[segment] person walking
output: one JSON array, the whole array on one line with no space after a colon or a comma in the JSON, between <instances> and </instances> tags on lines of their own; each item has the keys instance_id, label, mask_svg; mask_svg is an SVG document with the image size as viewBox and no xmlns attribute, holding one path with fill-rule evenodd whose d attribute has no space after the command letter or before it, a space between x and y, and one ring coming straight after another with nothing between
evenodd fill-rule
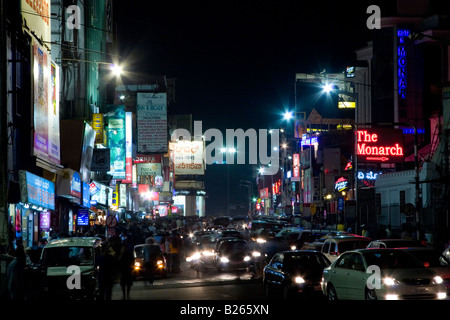
<instances>
[{"instance_id":1,"label":"person walking","mask_svg":"<svg viewBox=\"0 0 450 320\"><path fill-rule=\"evenodd\" d=\"M120 283L123 295L123 300L130 300L130 292L133 282L133 278L132 273L134 261L133 251L133 247L131 243L126 239L123 244L119 257L118 263L119 265L120 279Z\"/></svg>"},{"instance_id":2,"label":"person walking","mask_svg":"<svg viewBox=\"0 0 450 320\"><path fill-rule=\"evenodd\" d=\"M115 278L116 258L116 254L111 245L109 241L103 245L101 249L101 253L98 260L98 265L99 273L98 271L99 294L98 300L112 300L112 290Z\"/></svg>"},{"instance_id":3,"label":"person walking","mask_svg":"<svg viewBox=\"0 0 450 320\"><path fill-rule=\"evenodd\" d=\"M25 275L26 259L26 255L25 250L22 244L18 244L16 248L11 250L10 254L14 256L13 262L11 261L6 270L7 285L8 296L10 300L24 300L26 295L25 284Z\"/></svg>"}]
</instances>

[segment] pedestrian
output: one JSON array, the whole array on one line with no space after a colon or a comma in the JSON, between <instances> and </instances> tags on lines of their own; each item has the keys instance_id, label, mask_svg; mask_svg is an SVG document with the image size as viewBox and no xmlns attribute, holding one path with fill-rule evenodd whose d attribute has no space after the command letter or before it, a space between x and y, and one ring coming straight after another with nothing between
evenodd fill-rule
<instances>
[{"instance_id":1,"label":"pedestrian","mask_svg":"<svg viewBox=\"0 0 450 320\"><path fill-rule=\"evenodd\" d=\"M130 300L130 291L133 283L133 279L132 272L134 263L133 248L132 244L126 239L123 244L123 246L120 253L118 262L120 275L120 283L123 295L123 300Z\"/></svg>"},{"instance_id":2,"label":"pedestrian","mask_svg":"<svg viewBox=\"0 0 450 320\"><path fill-rule=\"evenodd\" d=\"M25 250L22 244L18 244L16 248L11 250L10 254L14 256L14 258L8 266L6 271L7 285L8 296L10 300L24 300L26 295L25 284L25 275L26 259L26 255Z\"/></svg>"},{"instance_id":3,"label":"pedestrian","mask_svg":"<svg viewBox=\"0 0 450 320\"><path fill-rule=\"evenodd\" d=\"M109 241L103 244L101 248L101 253L98 260L98 270L99 296L99 300L111 300L112 296L112 290L115 278L116 258L116 254L111 245Z\"/></svg>"}]
</instances>

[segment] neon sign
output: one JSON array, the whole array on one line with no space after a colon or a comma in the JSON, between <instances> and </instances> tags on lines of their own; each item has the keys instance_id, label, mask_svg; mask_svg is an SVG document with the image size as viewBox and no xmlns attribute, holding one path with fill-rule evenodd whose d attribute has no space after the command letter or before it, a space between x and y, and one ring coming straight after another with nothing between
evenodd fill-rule
<instances>
[{"instance_id":1,"label":"neon sign","mask_svg":"<svg viewBox=\"0 0 450 320\"><path fill-rule=\"evenodd\" d=\"M376 130L372 129L370 130L357 130L357 154L359 161L368 162L402 162L404 157L403 140L402 130L390 129Z\"/></svg>"},{"instance_id":2,"label":"neon sign","mask_svg":"<svg viewBox=\"0 0 450 320\"><path fill-rule=\"evenodd\" d=\"M357 176L359 180L376 180L378 175L382 173L378 173L371 171L367 172L363 172L359 171Z\"/></svg>"},{"instance_id":3,"label":"neon sign","mask_svg":"<svg viewBox=\"0 0 450 320\"><path fill-rule=\"evenodd\" d=\"M400 29L397 31L398 43L397 55L398 81L398 94L400 99L406 99L407 79L406 80L407 72L407 52L405 44L405 39L410 35L410 30Z\"/></svg>"}]
</instances>

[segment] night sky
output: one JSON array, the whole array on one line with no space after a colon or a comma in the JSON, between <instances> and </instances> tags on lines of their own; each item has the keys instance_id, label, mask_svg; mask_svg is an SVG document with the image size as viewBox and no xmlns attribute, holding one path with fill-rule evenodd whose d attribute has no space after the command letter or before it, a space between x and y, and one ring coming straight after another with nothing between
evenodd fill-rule
<instances>
[{"instance_id":1,"label":"night sky","mask_svg":"<svg viewBox=\"0 0 450 320\"><path fill-rule=\"evenodd\" d=\"M119 6L115 10L118 20L118 47L124 67L129 71L127 80L137 83L145 83L145 76L152 74L176 78L176 103L172 109L174 113L193 113L193 120L202 120L204 130L209 128L228 129L268 128L281 126L282 112L294 106L294 85L295 73L320 73L324 68L328 72L342 72L347 65L353 65L355 57L354 50L365 46L372 32L366 28L366 21L370 15L365 12L370 4L380 4L382 16L387 15L395 9L395 1L309 1L296 0L250 1L224 0L204 1L155 1L119 0ZM207 167L206 182L208 196L206 204L207 215L226 214L227 184L226 166L211 165ZM247 189L239 186L239 180L250 180L252 167L233 164L230 168L230 201L246 200Z\"/></svg>"}]
</instances>

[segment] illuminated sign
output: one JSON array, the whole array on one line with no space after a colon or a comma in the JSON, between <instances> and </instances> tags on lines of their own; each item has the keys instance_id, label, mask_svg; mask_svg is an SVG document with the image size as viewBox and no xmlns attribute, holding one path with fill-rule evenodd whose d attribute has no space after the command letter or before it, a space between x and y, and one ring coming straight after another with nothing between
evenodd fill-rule
<instances>
[{"instance_id":1,"label":"illuminated sign","mask_svg":"<svg viewBox=\"0 0 450 320\"><path fill-rule=\"evenodd\" d=\"M404 158L403 139L402 130L392 129L384 129L380 130L370 129L365 130L357 130L357 151L358 161L365 162L386 162L390 163L397 162L402 162Z\"/></svg>"},{"instance_id":2,"label":"illuminated sign","mask_svg":"<svg viewBox=\"0 0 450 320\"><path fill-rule=\"evenodd\" d=\"M377 173L372 171L367 172L363 172L359 171L357 176L359 180L376 180L378 175L382 174L381 173Z\"/></svg>"},{"instance_id":3,"label":"illuminated sign","mask_svg":"<svg viewBox=\"0 0 450 320\"><path fill-rule=\"evenodd\" d=\"M346 78L354 78L355 76L355 67L353 66L349 67L347 67L346 70Z\"/></svg>"},{"instance_id":4,"label":"illuminated sign","mask_svg":"<svg viewBox=\"0 0 450 320\"><path fill-rule=\"evenodd\" d=\"M299 181L300 179L300 157L298 153L294 154L293 155L293 176L291 179L291 181Z\"/></svg>"},{"instance_id":5,"label":"illuminated sign","mask_svg":"<svg viewBox=\"0 0 450 320\"><path fill-rule=\"evenodd\" d=\"M341 109L355 109L356 107L356 102L352 101L339 101L338 104L338 108Z\"/></svg>"},{"instance_id":6,"label":"illuminated sign","mask_svg":"<svg viewBox=\"0 0 450 320\"><path fill-rule=\"evenodd\" d=\"M306 136L305 134L302 138L301 143L302 146L306 145L310 146L313 145L318 145L318 137L313 137L309 139L306 138Z\"/></svg>"},{"instance_id":7,"label":"illuminated sign","mask_svg":"<svg viewBox=\"0 0 450 320\"><path fill-rule=\"evenodd\" d=\"M407 74L407 52L405 44L405 38L409 37L410 31L408 30L400 29L397 31L398 43L397 53L398 87L398 94L400 99L406 99L407 79L406 80Z\"/></svg>"},{"instance_id":8,"label":"illuminated sign","mask_svg":"<svg viewBox=\"0 0 450 320\"><path fill-rule=\"evenodd\" d=\"M335 183L335 191L336 189L339 193L340 192L344 190L348 187L348 180L343 177L340 177Z\"/></svg>"}]
</instances>

